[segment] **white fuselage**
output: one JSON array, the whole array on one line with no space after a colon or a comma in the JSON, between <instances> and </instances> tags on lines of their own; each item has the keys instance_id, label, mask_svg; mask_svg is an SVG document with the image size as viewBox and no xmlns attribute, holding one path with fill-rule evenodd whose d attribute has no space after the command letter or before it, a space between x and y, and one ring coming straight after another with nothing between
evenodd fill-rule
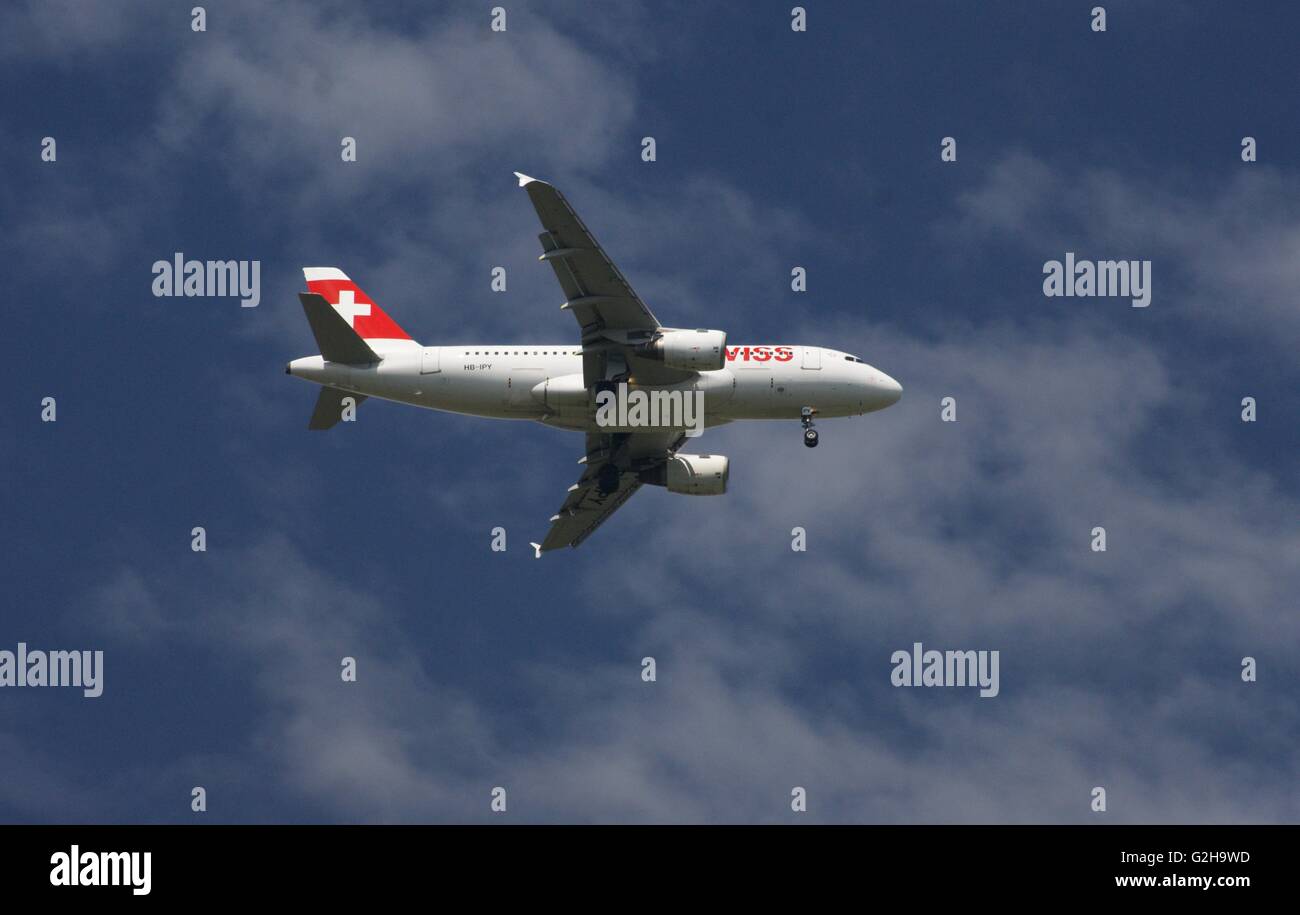
<instances>
[{"instance_id":1,"label":"white fuselage","mask_svg":"<svg viewBox=\"0 0 1300 915\"><path fill-rule=\"evenodd\" d=\"M581 431L600 431L583 380L582 356L575 345L471 345L428 347L406 341L373 341L382 361L374 365L354 366L325 361L321 356L304 357L289 363L288 373L324 385L374 397L437 410L501 419L525 419ZM714 371L701 371L674 385L639 385L634 370L628 389L702 391L707 427L741 419L799 419L801 407L812 407L821 418L862 414L885 408L898 400L902 389L894 379L848 354L817 346L728 346L725 367Z\"/></svg>"}]
</instances>

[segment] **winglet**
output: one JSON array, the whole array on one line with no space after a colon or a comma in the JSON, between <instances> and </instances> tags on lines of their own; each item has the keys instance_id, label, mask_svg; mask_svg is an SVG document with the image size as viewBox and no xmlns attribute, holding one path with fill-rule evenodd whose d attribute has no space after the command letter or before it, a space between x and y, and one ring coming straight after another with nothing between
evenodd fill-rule
<instances>
[{"instance_id":1,"label":"winglet","mask_svg":"<svg viewBox=\"0 0 1300 915\"><path fill-rule=\"evenodd\" d=\"M542 553L541 544L531 541L529 545L533 547L535 551L535 558L540 560Z\"/></svg>"},{"instance_id":2,"label":"winglet","mask_svg":"<svg viewBox=\"0 0 1300 915\"><path fill-rule=\"evenodd\" d=\"M530 183L537 181L537 179L516 171L514 174L517 178L519 183L518 187L523 187Z\"/></svg>"}]
</instances>

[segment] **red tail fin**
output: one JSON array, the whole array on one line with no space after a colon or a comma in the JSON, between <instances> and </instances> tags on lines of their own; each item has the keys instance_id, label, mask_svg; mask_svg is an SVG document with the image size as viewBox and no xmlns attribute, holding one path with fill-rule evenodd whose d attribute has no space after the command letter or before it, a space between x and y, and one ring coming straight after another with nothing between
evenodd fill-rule
<instances>
[{"instance_id":1,"label":"red tail fin","mask_svg":"<svg viewBox=\"0 0 1300 915\"><path fill-rule=\"evenodd\" d=\"M360 337L367 340L385 339L398 340L411 340L410 336L340 269L333 267L304 267L303 271L309 290L324 297L348 322Z\"/></svg>"}]
</instances>

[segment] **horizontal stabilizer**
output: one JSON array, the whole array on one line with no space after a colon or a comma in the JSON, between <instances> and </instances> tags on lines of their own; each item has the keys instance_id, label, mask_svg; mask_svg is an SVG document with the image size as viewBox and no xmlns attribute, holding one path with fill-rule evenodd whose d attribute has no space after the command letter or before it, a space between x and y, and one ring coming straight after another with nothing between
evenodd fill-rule
<instances>
[{"instance_id":1,"label":"horizontal stabilizer","mask_svg":"<svg viewBox=\"0 0 1300 915\"><path fill-rule=\"evenodd\" d=\"M325 361L354 365L374 364L380 361L378 356L345 319L323 296L315 293L298 293L308 320Z\"/></svg>"},{"instance_id":2,"label":"horizontal stabilizer","mask_svg":"<svg viewBox=\"0 0 1300 915\"><path fill-rule=\"evenodd\" d=\"M322 387L314 411L309 424L309 430L323 430L331 428L341 420L344 407L343 399L349 397L353 399L353 408L357 407L367 399L366 395L359 394L327 387Z\"/></svg>"}]
</instances>

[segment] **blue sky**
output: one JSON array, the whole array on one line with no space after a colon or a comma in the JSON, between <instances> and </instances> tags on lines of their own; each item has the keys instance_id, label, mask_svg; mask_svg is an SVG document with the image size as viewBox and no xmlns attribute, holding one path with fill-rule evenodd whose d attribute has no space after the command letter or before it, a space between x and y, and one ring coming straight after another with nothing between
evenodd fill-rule
<instances>
[{"instance_id":1,"label":"blue sky","mask_svg":"<svg viewBox=\"0 0 1300 915\"><path fill-rule=\"evenodd\" d=\"M1090 30L1089 3L810 3L806 34L789 30L789 4L506 3L508 31L492 34L486 4L207 4L208 31L192 33L187 5L12 4L0 16L1 245L13 269L3 430L7 589L0 645L105 650L105 695L90 701L69 690L0 690L0 821L191 822L190 788L207 788L210 822L490 822L489 790L505 785L514 822L1294 822L1300 581L1295 395L1300 243L1292 46L1298 16L1289 4L1107 3L1108 31ZM879 415L821 423L822 446L804 450L795 423L737 424L708 433L707 449L732 457L731 492L721 500L643 491L581 549L534 560L530 548L576 475L580 438L554 430L366 403L357 424L308 434L315 389L282 373L285 361L315 350L297 299L303 265L340 265L418 339L430 343L575 340L551 271L537 262L536 216L510 173L518 169L560 186L654 312L670 325L723 327L732 342L799 342L854 351L904 384L903 401ZM933 647L1000 650L1001 694L892 688L890 654L917 641ZM261 260L262 304L151 296L151 264L173 254ZM1153 303L1043 297L1042 264L1065 254L1153 261ZM340 683L340 657L358 658L359 682ZM808 268L808 293L790 291L791 266ZM789 811L793 785L808 788L808 813ZM958 399L958 423L939 422L943 396ZM357 138L358 162L340 162L340 137ZM1240 422L1241 397L1258 399L1258 422ZM1259 162L1241 162L1241 137L1258 139ZM657 658L658 682L640 682L641 657ZM508 293L490 291L494 265L508 268ZM190 552L192 526L207 528L208 552ZM808 529L808 552L790 551L791 527ZM1107 813L1089 811L1090 790L1107 787ZM1108 529L1107 553L1088 549L1095 524ZM58 422L39 422L44 396L57 397ZM940 163L942 137L957 138L957 163ZM1242 657L1258 659L1259 682L1241 682ZM43 136L57 138L58 162L40 162ZM494 526L508 529L508 551L489 551ZM640 160L641 137L656 137L658 161Z\"/></svg>"}]
</instances>

